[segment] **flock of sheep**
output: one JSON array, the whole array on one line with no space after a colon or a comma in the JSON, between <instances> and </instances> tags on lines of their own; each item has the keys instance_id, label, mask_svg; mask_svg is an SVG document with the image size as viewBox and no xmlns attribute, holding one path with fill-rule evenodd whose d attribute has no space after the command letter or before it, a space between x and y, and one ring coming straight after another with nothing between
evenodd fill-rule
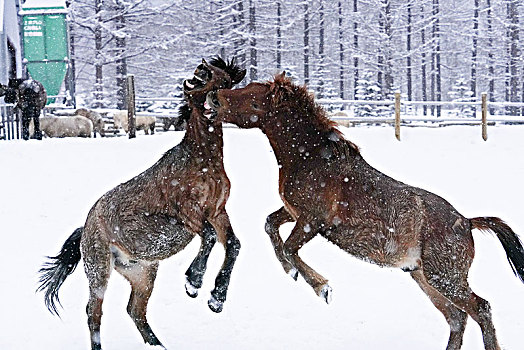
<instances>
[{"instance_id":1,"label":"flock of sheep","mask_svg":"<svg viewBox=\"0 0 524 350\"><path fill-rule=\"evenodd\" d=\"M81 108L76 110L73 115L65 116L45 116L40 118L40 128L43 134L49 137L96 137L97 132L102 136L106 136L106 122L100 113L85 108ZM142 115L138 114L135 116L136 130L144 130L145 134L149 134L149 130L154 135L156 121L156 117L152 115ZM114 133L123 128L125 133L128 133L128 114L127 110L119 110L112 113L114 125ZM33 135L33 127L31 121L30 130L30 134Z\"/></svg>"}]
</instances>

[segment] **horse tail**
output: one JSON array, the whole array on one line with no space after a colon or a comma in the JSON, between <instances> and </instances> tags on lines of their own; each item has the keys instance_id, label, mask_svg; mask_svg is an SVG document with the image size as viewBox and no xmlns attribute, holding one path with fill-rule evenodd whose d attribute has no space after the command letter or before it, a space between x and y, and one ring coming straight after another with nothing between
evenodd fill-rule
<instances>
[{"instance_id":1,"label":"horse tail","mask_svg":"<svg viewBox=\"0 0 524 350\"><path fill-rule=\"evenodd\" d=\"M478 218L469 219L473 227L484 232L490 231L496 234L504 249L511 267L515 275L524 283L524 249L522 243L519 238L505 222L499 218L495 217L476 217Z\"/></svg>"},{"instance_id":2,"label":"horse tail","mask_svg":"<svg viewBox=\"0 0 524 350\"><path fill-rule=\"evenodd\" d=\"M65 280L76 268L81 258L80 245L81 238L84 228L80 227L75 230L63 245L58 255L53 257L46 257L50 260L45 262L39 271L40 277L39 282L40 284L36 292L45 291L45 302L46 306L51 313L59 316L56 303L60 304L58 293L59 289Z\"/></svg>"}]
</instances>

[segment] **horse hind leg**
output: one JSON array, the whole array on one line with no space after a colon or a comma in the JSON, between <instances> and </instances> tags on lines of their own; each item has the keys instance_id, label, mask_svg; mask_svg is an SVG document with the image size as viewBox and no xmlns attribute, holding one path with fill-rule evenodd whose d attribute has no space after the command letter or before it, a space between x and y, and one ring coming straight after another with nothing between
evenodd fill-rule
<instances>
[{"instance_id":1,"label":"horse hind leg","mask_svg":"<svg viewBox=\"0 0 524 350\"><path fill-rule=\"evenodd\" d=\"M471 289L467 281L467 271L470 266L458 266L436 266L433 268L423 270L428 283L456 306L474 319L479 325L482 332L485 350L500 350L496 335L495 328L492 321L491 309L489 303L475 294ZM455 261L466 261L467 257L457 255Z\"/></svg>"},{"instance_id":2,"label":"horse hind leg","mask_svg":"<svg viewBox=\"0 0 524 350\"><path fill-rule=\"evenodd\" d=\"M158 262L148 262L123 260L115 259L115 269L129 281L131 286L131 292L129 301L127 307L127 311L141 335L145 343L155 346L159 346L164 348L159 340L152 330L146 318L147 306L150 297L153 290L155 280L158 269Z\"/></svg>"},{"instance_id":3,"label":"horse hind leg","mask_svg":"<svg viewBox=\"0 0 524 350\"><path fill-rule=\"evenodd\" d=\"M420 269L411 272L412 277L429 298L434 305L444 316L450 327L450 336L448 341L447 350L458 350L461 348L468 315L463 311L456 307L449 299L445 297L433 287L429 284L422 271Z\"/></svg>"},{"instance_id":4,"label":"horse hind leg","mask_svg":"<svg viewBox=\"0 0 524 350\"><path fill-rule=\"evenodd\" d=\"M88 321L88 326L90 331L91 345L91 350L101 350L101 345L100 330L102 314L102 306L105 292L112 268L111 254L105 245L99 244L83 250L83 255L86 275L89 283L89 298L86 310Z\"/></svg>"},{"instance_id":5,"label":"horse hind leg","mask_svg":"<svg viewBox=\"0 0 524 350\"><path fill-rule=\"evenodd\" d=\"M453 301L453 303L466 312L479 324L483 336L484 346L486 350L501 350L497 340L495 328L492 321L491 309L489 302L476 295L467 285L462 288L450 294L449 298Z\"/></svg>"}]
</instances>

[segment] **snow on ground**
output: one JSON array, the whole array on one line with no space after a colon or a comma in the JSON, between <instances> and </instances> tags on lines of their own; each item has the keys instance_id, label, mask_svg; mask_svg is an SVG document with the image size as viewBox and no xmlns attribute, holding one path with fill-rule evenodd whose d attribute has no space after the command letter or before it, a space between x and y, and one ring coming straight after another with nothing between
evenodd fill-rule
<instances>
[{"instance_id":1,"label":"snow on ground","mask_svg":"<svg viewBox=\"0 0 524 350\"><path fill-rule=\"evenodd\" d=\"M303 259L329 280L334 292L332 304L326 305L301 278L296 282L284 273L274 255L270 242L263 229L266 215L282 206L277 191L277 166L268 142L260 131L228 128L225 132L225 163L232 185L231 197L227 207L236 233L243 245L233 274L227 301L222 314L214 314L207 308L207 301L224 254L219 244L212 254L203 287L195 300L187 297L184 290L184 273L198 250L199 241L195 240L182 252L161 263L148 314L152 327L168 349L428 349L445 349L449 326L406 272L381 268L355 259L318 236L300 251ZM183 132L170 132L131 140L126 138L88 139L54 139L0 142L0 229L2 242L0 250L1 349L87 349L89 342L86 320L87 282L81 267L63 284L60 295L64 309L60 320L45 309L42 293L36 294L37 272L46 255L54 255L75 228L82 225L90 208L102 194L150 166L166 151L181 140ZM447 199L465 216L500 216L524 239L523 199L524 195L524 126L489 127L489 141L482 141L479 127L455 126L443 128L402 128L402 142L396 141L391 127L342 128L347 136L358 145L367 161L390 176L437 193ZM524 286L512 273L499 242L492 236L474 232L477 254L469 276L472 288L491 303L500 342L505 349L522 349L524 342ZM125 310L130 289L122 276L113 273L105 299L101 338L105 349L145 349L140 336ZM463 349L482 349L480 328L470 318L466 332ZM282 232L288 234L292 224L287 224Z\"/></svg>"}]
</instances>

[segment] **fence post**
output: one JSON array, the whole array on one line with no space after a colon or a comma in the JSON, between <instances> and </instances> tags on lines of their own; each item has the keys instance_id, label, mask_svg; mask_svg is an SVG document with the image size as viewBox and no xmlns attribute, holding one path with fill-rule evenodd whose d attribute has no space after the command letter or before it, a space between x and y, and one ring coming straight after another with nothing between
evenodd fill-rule
<instances>
[{"instance_id":1,"label":"fence post","mask_svg":"<svg viewBox=\"0 0 524 350\"><path fill-rule=\"evenodd\" d=\"M401 95L399 91L395 92L395 135L398 141L399 140L400 142L400 97Z\"/></svg>"},{"instance_id":2,"label":"fence post","mask_svg":"<svg viewBox=\"0 0 524 350\"><path fill-rule=\"evenodd\" d=\"M487 139L487 95L485 92L481 94L481 106L482 126L482 137L485 142Z\"/></svg>"},{"instance_id":3,"label":"fence post","mask_svg":"<svg viewBox=\"0 0 524 350\"><path fill-rule=\"evenodd\" d=\"M128 126L129 138L135 138L136 136L135 110L135 92L134 79L134 75L127 75L127 99L128 121Z\"/></svg>"}]
</instances>

